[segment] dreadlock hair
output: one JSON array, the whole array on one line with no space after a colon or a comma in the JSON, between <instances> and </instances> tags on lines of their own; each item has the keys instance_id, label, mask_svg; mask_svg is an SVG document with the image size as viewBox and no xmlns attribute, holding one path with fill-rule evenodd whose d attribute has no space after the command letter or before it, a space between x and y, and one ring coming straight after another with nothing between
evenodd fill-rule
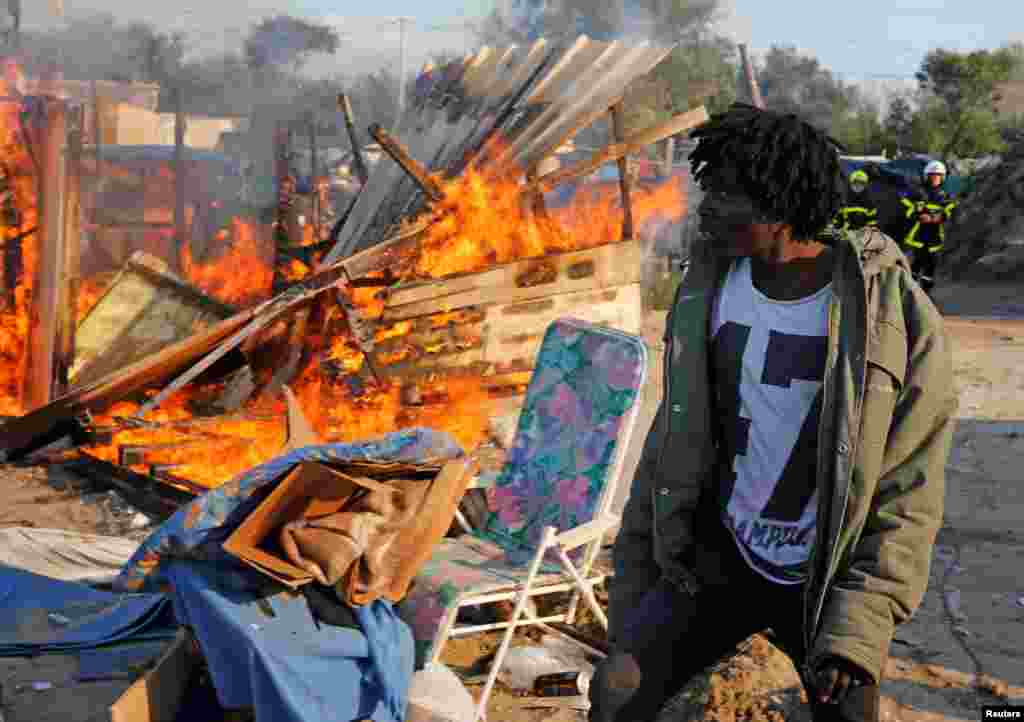
<instances>
[{"instance_id":1,"label":"dreadlock hair","mask_svg":"<svg viewBox=\"0 0 1024 722\"><path fill-rule=\"evenodd\" d=\"M699 142L689 157L694 179L700 183L720 168L729 167L734 171L745 191L766 214L791 226L794 238L802 240L824 240L818 238L842 205L845 185L839 162L839 152L845 150L841 144L795 115L766 111L747 104L734 103L728 111L714 115L690 134Z\"/></svg>"}]
</instances>

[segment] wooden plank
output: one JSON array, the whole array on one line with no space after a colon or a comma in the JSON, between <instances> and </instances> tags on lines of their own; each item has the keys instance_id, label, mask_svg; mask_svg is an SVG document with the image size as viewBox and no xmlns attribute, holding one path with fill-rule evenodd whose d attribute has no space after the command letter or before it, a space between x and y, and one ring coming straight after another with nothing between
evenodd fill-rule
<instances>
[{"instance_id":1,"label":"wooden plank","mask_svg":"<svg viewBox=\"0 0 1024 722\"><path fill-rule=\"evenodd\" d=\"M48 97L44 102L42 137L38 157L41 170L37 178L37 192L39 200L38 245L39 251L35 265L32 300L28 330L26 371L23 381L23 406L30 410L43 407L57 395L57 359L60 351L58 334L61 307L71 302L65 280L67 257L65 244L64 203L63 198L66 170L64 147L66 140L66 109L62 102Z\"/></svg>"},{"instance_id":2,"label":"wooden plank","mask_svg":"<svg viewBox=\"0 0 1024 722\"><path fill-rule=\"evenodd\" d=\"M71 129L67 137L66 183L63 196L64 208L64 275L61 281L65 300L59 308L58 341L55 395L63 395L70 389L70 372L76 353L77 306L81 279L81 172L82 132L84 117L82 108L75 109L70 120Z\"/></svg>"},{"instance_id":3,"label":"wooden plank","mask_svg":"<svg viewBox=\"0 0 1024 722\"><path fill-rule=\"evenodd\" d=\"M552 152L566 140L595 119L622 98L627 88L634 80L650 71L669 51L663 48L652 48L643 44L634 47L624 48L611 48L578 78L574 87L584 88L583 92L573 92L561 100L553 103L546 112L551 114L550 119L540 118L535 123L543 130L527 134L528 142L521 142L511 157L520 167L528 167Z\"/></svg>"},{"instance_id":4,"label":"wooden plank","mask_svg":"<svg viewBox=\"0 0 1024 722\"><path fill-rule=\"evenodd\" d=\"M542 95L543 99L536 102L545 106L544 110L510 145L506 152L500 156L497 162L507 163L519 157L540 140L549 136L553 127L575 106L594 106L593 98L599 88L615 75L611 71L620 60L639 52L638 48L625 47L616 41L587 47L584 53L574 57L575 62L562 65L556 82L551 83ZM594 55L594 49L601 51ZM607 109L606 103L601 109Z\"/></svg>"},{"instance_id":5,"label":"wooden plank","mask_svg":"<svg viewBox=\"0 0 1024 722\"><path fill-rule=\"evenodd\" d=\"M496 384L492 376L530 370L546 330L553 321L566 316L606 325L635 335L642 331L642 294L640 283L555 294L520 302L495 303L471 308L485 314L481 321L461 326L459 333L467 337L478 334L481 342L475 347L446 353L431 353L424 349L409 348L412 356L386 364L386 355L400 349L405 341L398 339L376 353L377 368L384 377L410 380L436 373L456 373L465 370L484 376Z\"/></svg>"},{"instance_id":6,"label":"wooden plank","mask_svg":"<svg viewBox=\"0 0 1024 722\"><path fill-rule=\"evenodd\" d=\"M564 100L564 111L543 129L547 135L541 134L532 125L528 132L537 137L514 161L522 167L526 167L551 153L582 129L589 126L605 113L614 104L622 100L630 84L650 71L670 52L671 48L653 47L643 50L643 46L639 46L633 59L617 62L606 72L576 79L578 85L591 88L598 94L585 99L575 94L568 95Z\"/></svg>"},{"instance_id":7,"label":"wooden plank","mask_svg":"<svg viewBox=\"0 0 1024 722\"><path fill-rule=\"evenodd\" d=\"M191 248L192 258L199 261L205 258L208 239L202 238L190 239L186 217L186 150L185 146L186 120L184 112L183 90L178 86L173 91L174 103L174 211L173 216L177 249L181 249L185 243L195 243Z\"/></svg>"},{"instance_id":8,"label":"wooden plank","mask_svg":"<svg viewBox=\"0 0 1024 722\"><path fill-rule=\"evenodd\" d=\"M562 79L578 66L582 66L599 56L606 48L608 44L595 41L586 36L579 36L566 50L526 99L526 104L539 104L549 102L553 94L558 95L562 86Z\"/></svg>"},{"instance_id":9,"label":"wooden plank","mask_svg":"<svg viewBox=\"0 0 1024 722\"><path fill-rule=\"evenodd\" d=\"M40 439L57 432L83 413L104 409L132 394L160 383L192 367L257 318L269 323L304 306L320 295L338 285L336 281L302 293L286 293L227 319L204 331L172 345L149 357L131 365L20 417L10 420L0 428L0 459L9 458L12 453L31 447Z\"/></svg>"},{"instance_id":10,"label":"wooden plank","mask_svg":"<svg viewBox=\"0 0 1024 722\"><path fill-rule=\"evenodd\" d=\"M680 114L665 122L640 131L625 139L620 139L595 153L588 159L548 174L527 185L523 192L528 192L540 187L550 190L569 180L582 177L596 170L607 163L620 160L628 154L653 144L667 137L686 131L707 121L708 117L706 108L702 107Z\"/></svg>"},{"instance_id":11,"label":"wooden plank","mask_svg":"<svg viewBox=\"0 0 1024 722\"><path fill-rule=\"evenodd\" d=\"M428 170L416 159L411 157L402 145L378 124L374 123L369 127L369 133L392 159L396 163L406 172L421 190L427 194L433 201L440 201L443 197L443 193L437 181L429 175Z\"/></svg>"},{"instance_id":12,"label":"wooden plank","mask_svg":"<svg viewBox=\"0 0 1024 722\"><path fill-rule=\"evenodd\" d=\"M170 646L152 669L128 688L109 710L109 722L175 722L196 660L191 651L190 633L181 628Z\"/></svg>"},{"instance_id":13,"label":"wooden plank","mask_svg":"<svg viewBox=\"0 0 1024 722\"><path fill-rule=\"evenodd\" d=\"M547 74L549 68L557 61L557 50L539 40L513 81L509 83L509 88L484 115L481 123L451 157L451 162L448 166L450 175L454 176L460 174L469 164L479 160L482 152L494 152L492 141L509 137L512 130L529 110L524 110L520 104Z\"/></svg>"},{"instance_id":14,"label":"wooden plank","mask_svg":"<svg viewBox=\"0 0 1024 722\"><path fill-rule=\"evenodd\" d=\"M631 197L631 180L629 176L629 156L625 154L617 160L621 199L623 211L623 218L621 236L623 240L633 239L634 235L634 227ZM612 106L611 112L614 138L616 143L625 145L625 124L624 109L621 101Z\"/></svg>"},{"instance_id":15,"label":"wooden plank","mask_svg":"<svg viewBox=\"0 0 1024 722\"><path fill-rule=\"evenodd\" d=\"M207 297L172 274L167 264L157 258L137 251L118 273L79 326L79 351L69 375L74 386L84 386L155 353L168 346L231 316L235 309Z\"/></svg>"},{"instance_id":16,"label":"wooden plank","mask_svg":"<svg viewBox=\"0 0 1024 722\"><path fill-rule=\"evenodd\" d=\"M496 82L499 70L510 58L513 54L516 46L510 46L490 53L468 72L463 81L463 87L468 97L477 98L486 96L490 87Z\"/></svg>"},{"instance_id":17,"label":"wooden plank","mask_svg":"<svg viewBox=\"0 0 1024 722\"><path fill-rule=\"evenodd\" d=\"M486 66L487 62L495 53L495 49L489 46L482 46L471 59L467 62L459 84L463 93L473 86L476 80L483 71Z\"/></svg>"},{"instance_id":18,"label":"wooden plank","mask_svg":"<svg viewBox=\"0 0 1024 722\"><path fill-rule=\"evenodd\" d=\"M747 46L741 43L738 46L741 62L741 66L751 99L751 104L760 109L765 109L766 105L760 90L753 67L747 52Z\"/></svg>"},{"instance_id":19,"label":"wooden plank","mask_svg":"<svg viewBox=\"0 0 1024 722\"><path fill-rule=\"evenodd\" d=\"M347 95L343 93L338 95L338 107L342 114L352 150L353 168L359 180L361 185L365 185L368 178L368 172L363 153L354 124L354 116L350 101Z\"/></svg>"},{"instance_id":20,"label":"wooden plank","mask_svg":"<svg viewBox=\"0 0 1024 722\"><path fill-rule=\"evenodd\" d=\"M410 226L406 231L363 251L352 255L340 263L350 279L361 278L371 273L384 270L401 259L402 255L415 244L419 236L425 231L429 224L424 220Z\"/></svg>"},{"instance_id":21,"label":"wooden plank","mask_svg":"<svg viewBox=\"0 0 1024 722\"><path fill-rule=\"evenodd\" d=\"M500 77L488 92L488 97L495 99L500 99L514 92L526 82L530 75L543 61L549 50L549 43L544 39L540 39L533 43L522 59L515 65L514 70Z\"/></svg>"},{"instance_id":22,"label":"wooden plank","mask_svg":"<svg viewBox=\"0 0 1024 722\"><path fill-rule=\"evenodd\" d=\"M603 245L593 249L546 256L541 259L524 260L485 271L393 290L380 322L391 323L409 318L501 301L508 302L529 300L555 294L640 282L641 249L638 240ZM553 270L551 281L536 285L519 287L516 282L536 269L540 264Z\"/></svg>"}]
</instances>

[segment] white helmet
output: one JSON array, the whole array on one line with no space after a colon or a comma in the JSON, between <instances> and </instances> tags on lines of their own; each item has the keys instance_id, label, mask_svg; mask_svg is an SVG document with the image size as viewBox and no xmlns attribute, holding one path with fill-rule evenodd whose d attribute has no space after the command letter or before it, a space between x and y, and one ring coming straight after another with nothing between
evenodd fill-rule
<instances>
[{"instance_id":1,"label":"white helmet","mask_svg":"<svg viewBox=\"0 0 1024 722\"><path fill-rule=\"evenodd\" d=\"M947 174L946 166L940 161L931 161L924 167L923 175L926 177L930 175L939 175L945 177Z\"/></svg>"}]
</instances>

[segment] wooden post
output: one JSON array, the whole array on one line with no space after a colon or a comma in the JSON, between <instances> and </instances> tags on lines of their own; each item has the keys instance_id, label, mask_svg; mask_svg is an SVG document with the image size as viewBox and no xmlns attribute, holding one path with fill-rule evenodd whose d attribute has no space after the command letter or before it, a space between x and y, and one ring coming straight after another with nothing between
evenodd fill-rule
<instances>
[{"instance_id":1,"label":"wooden post","mask_svg":"<svg viewBox=\"0 0 1024 722\"><path fill-rule=\"evenodd\" d=\"M399 141L386 131L380 125L375 123L369 127L369 133L389 156L396 162L430 199L436 202L443 200L444 196L443 189L424 166L411 157Z\"/></svg>"},{"instance_id":2,"label":"wooden post","mask_svg":"<svg viewBox=\"0 0 1024 722\"><path fill-rule=\"evenodd\" d=\"M175 198L174 215L175 237L175 252L173 262L178 266L181 251L185 244L195 240L201 247L192 244L190 248L192 260L200 260L205 256L207 239L190 239L187 226L186 213L186 160L185 143L186 125L183 92L179 86L173 90L174 104L174 127L175 141L174 156Z\"/></svg>"},{"instance_id":3,"label":"wooden post","mask_svg":"<svg viewBox=\"0 0 1024 722\"><path fill-rule=\"evenodd\" d=\"M79 107L69 114L68 121L66 172L64 196L64 238L65 274L62 282L65 300L58 308L59 316L56 379L56 396L62 396L70 389L69 374L73 364L76 351L77 308L81 277L81 179L82 135L84 119L83 108Z\"/></svg>"},{"instance_id":4,"label":"wooden post","mask_svg":"<svg viewBox=\"0 0 1024 722\"><path fill-rule=\"evenodd\" d=\"M620 188L623 210L622 240L631 240L634 236L634 227L631 200L631 180L629 176L629 163L628 156L622 156L617 162L620 180ZM621 101L612 107L611 112L614 138L616 143L622 143L625 139L624 110Z\"/></svg>"},{"instance_id":5,"label":"wooden post","mask_svg":"<svg viewBox=\"0 0 1024 722\"><path fill-rule=\"evenodd\" d=\"M275 245L275 288L285 280L281 273L286 257L281 252L282 248L287 248L300 241L300 231L294 205L294 180L291 175L291 129L283 123L277 123L274 136L274 169L276 190L277 194L273 236Z\"/></svg>"},{"instance_id":6,"label":"wooden post","mask_svg":"<svg viewBox=\"0 0 1024 722\"><path fill-rule=\"evenodd\" d=\"M761 94L751 62L747 52L747 48L745 44L738 45L744 75L751 98L751 104L760 109L765 109L766 105Z\"/></svg>"},{"instance_id":7,"label":"wooden post","mask_svg":"<svg viewBox=\"0 0 1024 722\"><path fill-rule=\"evenodd\" d=\"M665 139L663 162L663 175L667 177L671 176L674 168L675 142L675 136L671 136Z\"/></svg>"},{"instance_id":8,"label":"wooden post","mask_svg":"<svg viewBox=\"0 0 1024 722\"><path fill-rule=\"evenodd\" d=\"M103 144L101 111L99 90L97 81L93 80L91 84L92 88L92 118L94 151L94 155L96 167L96 181L98 184L102 177L102 172L101 168L102 158L102 148Z\"/></svg>"},{"instance_id":9,"label":"wooden post","mask_svg":"<svg viewBox=\"0 0 1024 722\"><path fill-rule=\"evenodd\" d=\"M310 181L312 193L311 203L315 242L320 242L321 238L319 193L317 184L318 172L318 161L316 123L315 114L311 111L307 119L311 154L310 173Z\"/></svg>"},{"instance_id":10,"label":"wooden post","mask_svg":"<svg viewBox=\"0 0 1024 722\"><path fill-rule=\"evenodd\" d=\"M350 101L347 95L343 94L339 94L338 99L338 105L343 114L344 120L349 137L353 155L352 167L358 178L361 184L365 185L368 178L368 170L363 155L358 136L355 129L353 112Z\"/></svg>"},{"instance_id":11,"label":"wooden post","mask_svg":"<svg viewBox=\"0 0 1024 722\"><path fill-rule=\"evenodd\" d=\"M39 213L39 248L34 271L33 295L29 323L26 359L22 399L26 413L45 405L55 398L57 371L59 310L62 304L70 304L64 281L66 271L65 232L63 195L66 171L64 152L66 133L66 118L64 102L46 97L41 138L38 150L40 173L37 179L37 193Z\"/></svg>"}]
</instances>

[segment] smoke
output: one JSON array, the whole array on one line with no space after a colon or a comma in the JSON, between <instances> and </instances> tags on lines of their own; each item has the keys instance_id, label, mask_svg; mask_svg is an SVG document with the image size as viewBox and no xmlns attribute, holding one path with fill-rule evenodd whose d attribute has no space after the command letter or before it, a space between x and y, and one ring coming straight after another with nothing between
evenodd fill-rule
<instances>
[{"instance_id":1,"label":"smoke","mask_svg":"<svg viewBox=\"0 0 1024 722\"><path fill-rule=\"evenodd\" d=\"M510 6L500 13L500 23L513 40L534 41L542 37L553 38L585 34L594 39L604 41L619 40L628 43L660 38L662 34L657 16L640 0L513 0Z\"/></svg>"}]
</instances>

